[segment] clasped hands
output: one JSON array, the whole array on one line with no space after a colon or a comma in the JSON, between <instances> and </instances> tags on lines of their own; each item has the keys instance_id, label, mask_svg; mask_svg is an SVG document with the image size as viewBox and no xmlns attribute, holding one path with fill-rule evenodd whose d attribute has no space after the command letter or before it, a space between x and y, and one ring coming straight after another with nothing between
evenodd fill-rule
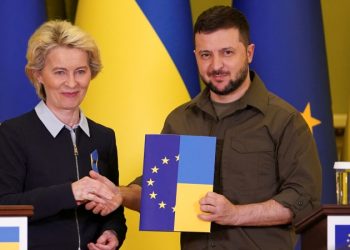
<instances>
[{"instance_id":1,"label":"clasped hands","mask_svg":"<svg viewBox=\"0 0 350 250\"><path fill-rule=\"evenodd\" d=\"M91 211L96 214L99 214L103 216L107 215L119 207L122 203L123 199L119 189L120 188L115 185L107 178L91 170L89 173L90 176L86 176L76 182L72 183L72 189L74 197L78 205L83 205L84 203L86 209Z\"/></svg>"},{"instance_id":2,"label":"clasped hands","mask_svg":"<svg viewBox=\"0 0 350 250\"><path fill-rule=\"evenodd\" d=\"M90 176L86 176L76 182L72 183L72 191L77 204L78 205L85 205L86 210L91 210L93 213L102 215L103 216L107 215L112 212L116 209L121 205L123 200L120 191L118 187L105 177L91 170L89 173ZM87 246L89 250L115 250L119 244L118 239L114 231L110 230L105 230L95 243L91 242Z\"/></svg>"}]
</instances>

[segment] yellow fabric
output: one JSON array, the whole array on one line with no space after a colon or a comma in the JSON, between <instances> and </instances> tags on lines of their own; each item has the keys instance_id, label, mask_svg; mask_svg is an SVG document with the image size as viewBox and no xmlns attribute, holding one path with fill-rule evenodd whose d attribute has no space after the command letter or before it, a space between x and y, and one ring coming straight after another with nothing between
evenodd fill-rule
<instances>
[{"instance_id":1,"label":"yellow fabric","mask_svg":"<svg viewBox=\"0 0 350 250\"><path fill-rule=\"evenodd\" d=\"M210 223L199 219L197 215L201 213L199 206L199 200L206 195L206 193L213 190L213 185L208 185L190 184L178 183L177 186L176 202L175 213L175 218L174 231L187 231L206 232L210 232Z\"/></svg>"},{"instance_id":2,"label":"yellow fabric","mask_svg":"<svg viewBox=\"0 0 350 250\"><path fill-rule=\"evenodd\" d=\"M19 250L19 243L17 242L0 242L0 250Z\"/></svg>"},{"instance_id":3,"label":"yellow fabric","mask_svg":"<svg viewBox=\"0 0 350 250\"><path fill-rule=\"evenodd\" d=\"M87 116L98 122L115 129L116 134L119 160L120 182L123 186L142 173L144 138L146 133L159 133L161 129L167 114L178 105L190 100L187 90L175 66L163 45L141 10L135 1L121 1L109 0L99 1L79 0L76 24L92 35L99 46L104 67L101 73L91 82L89 91L82 105L83 110ZM128 233L123 249L128 250L142 249L163 250L179 249L179 233L171 233L139 232L139 214L130 210L126 210Z\"/></svg>"},{"instance_id":4,"label":"yellow fabric","mask_svg":"<svg viewBox=\"0 0 350 250\"><path fill-rule=\"evenodd\" d=\"M343 145L342 160L345 161L350 161L350 100L349 103L348 108L347 121L345 129L344 141Z\"/></svg>"}]
</instances>

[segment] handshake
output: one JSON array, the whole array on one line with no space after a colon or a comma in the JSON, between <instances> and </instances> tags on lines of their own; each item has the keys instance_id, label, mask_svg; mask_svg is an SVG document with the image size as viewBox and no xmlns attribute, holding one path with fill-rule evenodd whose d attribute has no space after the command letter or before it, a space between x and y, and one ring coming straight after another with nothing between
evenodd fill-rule
<instances>
[{"instance_id":1,"label":"handshake","mask_svg":"<svg viewBox=\"0 0 350 250\"><path fill-rule=\"evenodd\" d=\"M83 204L87 210L92 210L92 212L96 214L100 214L103 216L107 215L117 209L123 202L123 198L119 187L114 184L107 178L91 170L89 173L90 176L86 176L78 181L72 183L72 191L75 199L78 206Z\"/></svg>"}]
</instances>

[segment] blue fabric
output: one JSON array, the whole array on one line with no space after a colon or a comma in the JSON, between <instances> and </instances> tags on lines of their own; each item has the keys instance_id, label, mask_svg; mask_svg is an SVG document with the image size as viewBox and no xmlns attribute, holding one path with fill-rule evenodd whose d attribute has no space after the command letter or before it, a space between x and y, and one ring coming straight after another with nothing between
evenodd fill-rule
<instances>
[{"instance_id":1,"label":"blue fabric","mask_svg":"<svg viewBox=\"0 0 350 250\"><path fill-rule=\"evenodd\" d=\"M35 91L25 74L26 55L27 43L29 38L36 28L46 20L45 7L45 1L39 0L4 0L0 2L0 31L1 35L0 44L0 84L1 88L0 95L0 122L6 119L12 118L32 109L38 101Z\"/></svg>"},{"instance_id":2,"label":"blue fabric","mask_svg":"<svg viewBox=\"0 0 350 250\"><path fill-rule=\"evenodd\" d=\"M336 148L333 125L328 73L320 1L286 0L280 1L267 0L263 1L255 0L246 1L242 0L234 0L234 6L245 14L250 25L252 42L256 45L254 58L250 68L258 72L268 89L275 93L289 102L302 113L309 102L311 109L311 115L322 123L313 127L313 134L316 141L323 171L322 203L336 203L335 178L333 166L336 157Z\"/></svg>"},{"instance_id":3,"label":"blue fabric","mask_svg":"<svg viewBox=\"0 0 350 250\"><path fill-rule=\"evenodd\" d=\"M137 0L138 4L156 32L163 43L177 68L185 84L191 98L197 95L200 91L200 87L198 73L194 53L192 20L191 15L190 3L186 0L179 0L175 1L171 0L154 1L146 0Z\"/></svg>"}]
</instances>

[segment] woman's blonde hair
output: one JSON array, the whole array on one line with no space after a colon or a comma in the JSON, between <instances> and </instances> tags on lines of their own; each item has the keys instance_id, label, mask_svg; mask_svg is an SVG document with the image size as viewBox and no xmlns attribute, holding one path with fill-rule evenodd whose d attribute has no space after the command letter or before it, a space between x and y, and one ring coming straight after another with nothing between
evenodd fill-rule
<instances>
[{"instance_id":1,"label":"woman's blonde hair","mask_svg":"<svg viewBox=\"0 0 350 250\"><path fill-rule=\"evenodd\" d=\"M34 74L37 71L41 71L44 67L46 57L50 50L57 47L77 48L87 52L88 56L88 62L91 72L92 79L99 73L102 67L98 48L92 37L78 27L67 21L57 20L49 21L41 25L33 34L29 40L28 44L27 55L26 53L27 62L25 69L26 74L34 86L39 97L44 100L46 99L46 94L42 83L38 82Z\"/></svg>"}]
</instances>

